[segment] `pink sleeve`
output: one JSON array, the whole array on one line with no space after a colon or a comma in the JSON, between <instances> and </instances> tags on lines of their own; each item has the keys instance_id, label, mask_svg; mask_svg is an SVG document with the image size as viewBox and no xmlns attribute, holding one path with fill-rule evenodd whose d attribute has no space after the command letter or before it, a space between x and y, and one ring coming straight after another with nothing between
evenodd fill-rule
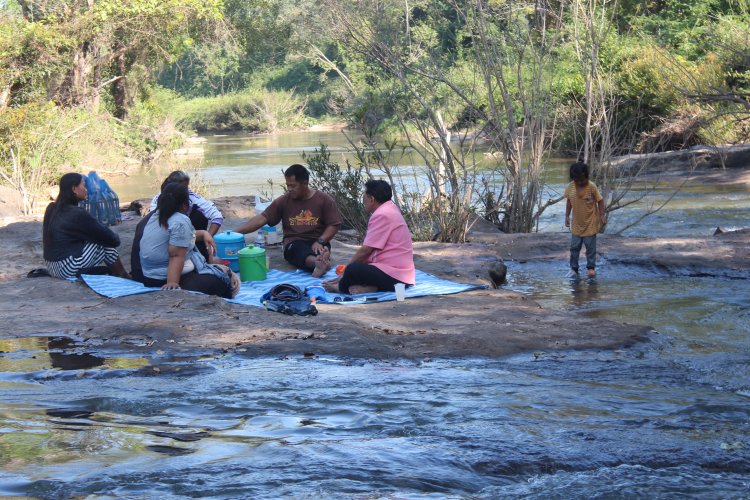
<instances>
[{"instance_id":1,"label":"pink sleeve","mask_svg":"<svg viewBox=\"0 0 750 500\"><path fill-rule=\"evenodd\" d=\"M389 226L386 215L375 213L371 217L368 224L367 233L363 243L366 246L380 250L384 248L390 234Z\"/></svg>"}]
</instances>

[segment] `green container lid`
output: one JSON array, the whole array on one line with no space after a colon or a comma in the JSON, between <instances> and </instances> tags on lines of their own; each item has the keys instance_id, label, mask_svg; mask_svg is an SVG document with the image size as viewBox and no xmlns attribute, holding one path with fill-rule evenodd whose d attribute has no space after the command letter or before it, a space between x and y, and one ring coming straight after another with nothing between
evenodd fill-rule
<instances>
[{"instance_id":1,"label":"green container lid","mask_svg":"<svg viewBox=\"0 0 750 500\"><path fill-rule=\"evenodd\" d=\"M239 256L250 257L254 257L266 254L265 253L265 249L251 245L240 249L237 253Z\"/></svg>"}]
</instances>

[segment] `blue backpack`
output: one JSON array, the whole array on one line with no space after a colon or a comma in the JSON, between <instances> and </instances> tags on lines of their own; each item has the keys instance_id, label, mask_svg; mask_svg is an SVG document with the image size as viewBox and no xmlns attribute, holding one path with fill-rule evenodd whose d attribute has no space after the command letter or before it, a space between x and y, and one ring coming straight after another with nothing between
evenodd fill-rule
<instances>
[{"instance_id":1,"label":"blue backpack","mask_svg":"<svg viewBox=\"0 0 750 500\"><path fill-rule=\"evenodd\" d=\"M318 314L316 306L310 302L310 297L300 288L295 285L286 283L282 283L275 286L261 297L261 302L267 310L289 315L310 316L314 316Z\"/></svg>"}]
</instances>

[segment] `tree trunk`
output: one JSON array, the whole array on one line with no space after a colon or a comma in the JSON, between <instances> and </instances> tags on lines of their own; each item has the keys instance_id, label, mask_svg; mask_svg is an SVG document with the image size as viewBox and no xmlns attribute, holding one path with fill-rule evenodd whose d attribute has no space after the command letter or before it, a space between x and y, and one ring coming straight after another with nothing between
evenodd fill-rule
<instances>
[{"instance_id":1,"label":"tree trunk","mask_svg":"<svg viewBox=\"0 0 750 500\"><path fill-rule=\"evenodd\" d=\"M121 53L116 57L115 62L120 78L114 82L112 90L115 106L115 117L119 119L125 119L127 115L127 89L126 72L127 68L124 53Z\"/></svg>"},{"instance_id":2,"label":"tree trunk","mask_svg":"<svg viewBox=\"0 0 750 500\"><path fill-rule=\"evenodd\" d=\"M18 0L19 5L20 5L23 18L27 21L33 21L31 10L31 8L29 4L30 3L25 0Z\"/></svg>"},{"instance_id":3,"label":"tree trunk","mask_svg":"<svg viewBox=\"0 0 750 500\"><path fill-rule=\"evenodd\" d=\"M9 84L0 88L0 112L4 112L7 108L10 101L11 93L11 85Z\"/></svg>"},{"instance_id":4,"label":"tree trunk","mask_svg":"<svg viewBox=\"0 0 750 500\"><path fill-rule=\"evenodd\" d=\"M89 103L89 99L90 81L92 70L90 48L89 42L85 42L74 51L73 56L69 93L69 102L71 106L79 106L88 107Z\"/></svg>"},{"instance_id":5,"label":"tree trunk","mask_svg":"<svg viewBox=\"0 0 750 500\"><path fill-rule=\"evenodd\" d=\"M101 71L100 48L97 45L93 51L93 76L90 99L90 108L94 113L98 113L100 105L101 85L101 79L102 81Z\"/></svg>"}]
</instances>

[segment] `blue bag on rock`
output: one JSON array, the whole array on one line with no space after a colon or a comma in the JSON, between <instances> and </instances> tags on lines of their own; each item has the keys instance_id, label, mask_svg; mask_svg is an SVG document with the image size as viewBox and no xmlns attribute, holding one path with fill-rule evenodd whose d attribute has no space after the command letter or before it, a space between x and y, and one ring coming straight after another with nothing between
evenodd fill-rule
<instances>
[{"instance_id":1,"label":"blue bag on rock","mask_svg":"<svg viewBox=\"0 0 750 500\"><path fill-rule=\"evenodd\" d=\"M318 314L316 306L310 302L310 297L308 297L304 290L295 285L286 283L282 283L275 286L261 297L261 301L267 310L281 313L289 315L310 316L314 316Z\"/></svg>"},{"instance_id":2,"label":"blue bag on rock","mask_svg":"<svg viewBox=\"0 0 750 500\"><path fill-rule=\"evenodd\" d=\"M84 176L88 195L87 199L80 202L78 205L85 209L98 221L104 225L115 225L120 223L122 219L119 207L119 198L105 180L101 179L95 171L91 171L88 175Z\"/></svg>"}]
</instances>

